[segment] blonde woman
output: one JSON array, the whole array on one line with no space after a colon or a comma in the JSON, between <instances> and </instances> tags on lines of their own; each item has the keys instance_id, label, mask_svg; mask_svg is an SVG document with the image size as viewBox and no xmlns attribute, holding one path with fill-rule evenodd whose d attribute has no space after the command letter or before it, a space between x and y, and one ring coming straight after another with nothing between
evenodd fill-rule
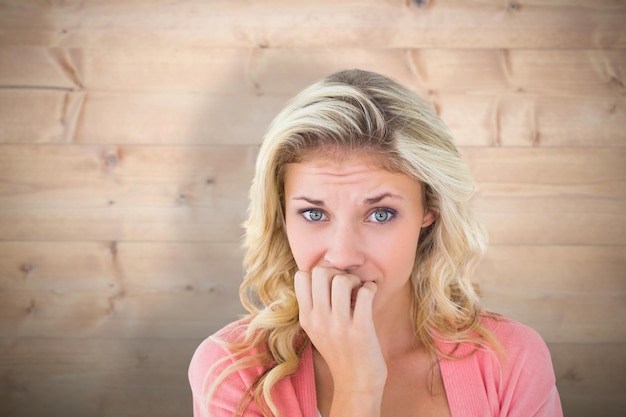
<instances>
[{"instance_id":1,"label":"blonde woman","mask_svg":"<svg viewBox=\"0 0 626 417\"><path fill-rule=\"evenodd\" d=\"M198 346L189 369L195 416L365 417L442 416L554 417L562 414L549 352L538 334L525 326L482 309L469 277L485 248L485 231L467 206L476 186L446 127L429 105L408 89L381 75L357 70L335 73L301 92L275 119L264 139L257 162L246 229L245 279L239 291L248 316L223 328Z\"/></svg>"}]
</instances>

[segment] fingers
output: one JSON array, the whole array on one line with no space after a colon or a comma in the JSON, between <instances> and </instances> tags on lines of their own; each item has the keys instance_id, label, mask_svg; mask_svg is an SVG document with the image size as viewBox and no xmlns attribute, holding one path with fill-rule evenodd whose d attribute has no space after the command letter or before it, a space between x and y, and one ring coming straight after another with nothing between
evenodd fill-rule
<instances>
[{"instance_id":1,"label":"fingers","mask_svg":"<svg viewBox=\"0 0 626 417\"><path fill-rule=\"evenodd\" d=\"M374 297L377 291L377 285L373 282L365 282L361 288L359 288L354 309L354 321L364 323L370 322L373 315L373 303ZM365 320L366 318L370 318L370 320Z\"/></svg>"},{"instance_id":2,"label":"fingers","mask_svg":"<svg viewBox=\"0 0 626 417\"><path fill-rule=\"evenodd\" d=\"M346 319L351 318L356 299L361 290L361 282L358 277L333 268L329 268L315 267L312 272L299 271L295 274L294 281L294 287L295 291L301 313L309 313L314 310L318 313L323 314L331 314L339 318ZM365 284L369 289L373 284L375 292L375 284L371 283Z\"/></svg>"},{"instance_id":3,"label":"fingers","mask_svg":"<svg viewBox=\"0 0 626 417\"><path fill-rule=\"evenodd\" d=\"M331 309L336 316L342 319L349 319L351 316L351 311L353 299L353 294L357 294L352 290L357 289L361 286L361 282L359 278L353 275L345 274L341 274L336 276L332 279L331 290Z\"/></svg>"},{"instance_id":4,"label":"fingers","mask_svg":"<svg viewBox=\"0 0 626 417\"><path fill-rule=\"evenodd\" d=\"M311 273L311 280L312 294L313 308L319 312L324 314L331 312L331 282L336 274L340 273L340 271L334 269L328 268L314 267Z\"/></svg>"}]
</instances>

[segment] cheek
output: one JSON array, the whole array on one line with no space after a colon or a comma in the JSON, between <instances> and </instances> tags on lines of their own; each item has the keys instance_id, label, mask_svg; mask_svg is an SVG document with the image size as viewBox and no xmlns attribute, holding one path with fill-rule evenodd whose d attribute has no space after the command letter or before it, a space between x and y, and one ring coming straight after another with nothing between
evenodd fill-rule
<instances>
[{"instance_id":1,"label":"cheek","mask_svg":"<svg viewBox=\"0 0 626 417\"><path fill-rule=\"evenodd\" d=\"M405 278L409 277L413 269L416 258L418 235L407 234L403 236L396 236L392 242L386 242L388 243L384 258L384 262L390 275Z\"/></svg>"},{"instance_id":2,"label":"cheek","mask_svg":"<svg viewBox=\"0 0 626 417\"><path fill-rule=\"evenodd\" d=\"M312 269L312 253L314 252L314 248L310 239L302 228L298 226L297 222L292 222L288 217L286 220L286 232L292 255L297 265L299 270L303 270L307 271Z\"/></svg>"}]
</instances>

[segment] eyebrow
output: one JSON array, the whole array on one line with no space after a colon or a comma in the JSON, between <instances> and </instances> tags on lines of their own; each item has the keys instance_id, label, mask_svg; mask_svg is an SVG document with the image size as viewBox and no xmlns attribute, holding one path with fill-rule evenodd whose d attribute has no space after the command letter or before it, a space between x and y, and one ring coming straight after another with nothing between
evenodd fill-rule
<instances>
[{"instance_id":1,"label":"eyebrow","mask_svg":"<svg viewBox=\"0 0 626 417\"><path fill-rule=\"evenodd\" d=\"M292 200L300 200L305 201L312 205L317 206L324 206L324 202L321 200L317 200L302 196L298 196L300 197L293 197Z\"/></svg>"},{"instance_id":2,"label":"eyebrow","mask_svg":"<svg viewBox=\"0 0 626 417\"><path fill-rule=\"evenodd\" d=\"M365 205L371 205L376 204L383 200L383 199L388 198L403 199L402 196L387 192L380 195L365 199L364 202ZM323 201L310 198L303 196L292 197L292 200L300 200L305 201L312 205L319 206L323 207L325 205Z\"/></svg>"},{"instance_id":3,"label":"eyebrow","mask_svg":"<svg viewBox=\"0 0 626 417\"><path fill-rule=\"evenodd\" d=\"M386 198L390 198L403 199L401 195L394 194L387 192L375 197L369 198L365 200L364 201L366 205L372 205L378 203L384 199Z\"/></svg>"}]
</instances>

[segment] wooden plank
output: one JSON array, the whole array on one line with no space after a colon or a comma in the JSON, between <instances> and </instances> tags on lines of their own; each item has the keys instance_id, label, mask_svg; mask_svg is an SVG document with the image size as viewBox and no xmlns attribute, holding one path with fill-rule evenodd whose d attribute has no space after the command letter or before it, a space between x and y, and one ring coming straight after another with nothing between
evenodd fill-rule
<instances>
[{"instance_id":1,"label":"wooden plank","mask_svg":"<svg viewBox=\"0 0 626 417\"><path fill-rule=\"evenodd\" d=\"M626 397L622 394L626 389L626 365L624 358L625 344L559 344L553 343L549 345L557 379L557 385L563 406L565 415L569 417L583 417L594 415L605 417L617 417L623 415L623 411L626 406Z\"/></svg>"},{"instance_id":2,"label":"wooden plank","mask_svg":"<svg viewBox=\"0 0 626 417\"><path fill-rule=\"evenodd\" d=\"M625 344L601 344L597 343L585 344L549 343L548 346L550 350L557 380L557 385L560 391L567 395L582 395L594 393L610 396L617 395L624 401L623 393L626 388L626 364L624 360Z\"/></svg>"},{"instance_id":3,"label":"wooden plank","mask_svg":"<svg viewBox=\"0 0 626 417\"><path fill-rule=\"evenodd\" d=\"M60 331L67 336L78 337L115 337L119 338L140 337L190 337L217 322L228 319L234 320L244 312L239 303L237 289L240 279L235 278L231 280L211 281L211 288L205 291L191 290L184 292L165 291L147 288L142 291L132 290L122 293L117 293L91 290L58 292L6 290L3 296L3 304L0 308L0 327L6 335L25 337L52 337ZM623 289L612 293L606 288L600 287L591 293L585 294L575 290L550 291L533 286L506 288L510 281L501 277L498 285L481 285L481 293L486 308L527 324L539 331L550 342L589 343L626 343L626 333L614 330L626 327L626 295ZM498 277L487 277L493 281ZM173 282L177 277L171 276Z\"/></svg>"},{"instance_id":4,"label":"wooden plank","mask_svg":"<svg viewBox=\"0 0 626 417\"><path fill-rule=\"evenodd\" d=\"M33 89L0 89L0 108L9 109L0 114L0 143L28 144L33 143L66 143L122 145L137 144L194 145L258 145L270 122L286 103L289 98L277 96L237 95L225 97L205 94L183 93L79 92ZM567 146L626 147L626 98L620 97L561 97L525 94L470 95L450 93L426 96L434 104L460 146Z\"/></svg>"},{"instance_id":5,"label":"wooden plank","mask_svg":"<svg viewBox=\"0 0 626 417\"><path fill-rule=\"evenodd\" d=\"M529 288L517 288L513 290L507 289L503 286L493 287L483 286L481 292L486 308L526 324L540 332L548 342L583 343L626 343L626 333L615 330L626 328L626 294L623 290L615 294L604 293L588 295L563 291L555 291L551 292L539 289Z\"/></svg>"},{"instance_id":6,"label":"wooden plank","mask_svg":"<svg viewBox=\"0 0 626 417\"><path fill-rule=\"evenodd\" d=\"M0 177L4 182L0 214L0 234L4 240L99 240L116 241L120 240L221 241L238 241L242 233L240 225L245 217L247 193L255 152L255 148L191 147L161 147L125 148L92 146L82 147L35 146L29 149L18 146L6 146L0 158Z\"/></svg>"},{"instance_id":7,"label":"wooden plank","mask_svg":"<svg viewBox=\"0 0 626 417\"><path fill-rule=\"evenodd\" d=\"M208 325L235 320L244 310L239 304L238 289L242 279L241 254L238 243L179 243L29 242L2 242L0 248L0 334L24 337L55 337L60 334L70 337L163 337L167 338L193 337L205 331Z\"/></svg>"},{"instance_id":8,"label":"wooden plank","mask_svg":"<svg viewBox=\"0 0 626 417\"><path fill-rule=\"evenodd\" d=\"M619 148L615 149L597 147L581 148L495 148L461 147L460 150L482 190L479 195L491 195L495 196L516 193L530 197L534 194L541 196L575 195L582 196L600 195L616 197L625 196L626 192L623 182L626 177L626 149Z\"/></svg>"},{"instance_id":9,"label":"wooden plank","mask_svg":"<svg viewBox=\"0 0 626 417\"><path fill-rule=\"evenodd\" d=\"M7 258L2 257L2 284L4 301L0 309L0 315L4 318L25 319L34 318L59 319L70 318L90 319L96 324L113 316L117 319L144 319L173 321L211 316L232 315L234 310L241 311L238 305L238 289L242 279L241 260L232 245L216 244L118 244L113 245L113 254L109 245L82 243L34 244L24 243L2 244L8 251ZM65 248L67 255L57 257L41 253L48 247L53 254ZM88 246L92 253L78 249L79 245ZM192 251L193 255L176 253L185 249ZM95 263L99 266L90 273L90 266ZM160 256L173 258L167 262L157 257ZM131 254L143 249L147 254ZM167 271L158 270L161 265L167 266ZM73 272L67 272L69 264Z\"/></svg>"},{"instance_id":10,"label":"wooden plank","mask_svg":"<svg viewBox=\"0 0 626 417\"><path fill-rule=\"evenodd\" d=\"M240 205L244 211L258 147L241 147L211 146L198 147L152 146L97 146L10 145L4 147L0 157L0 176L4 183L0 201L2 209L17 208L26 209L35 207L77 209L75 208L116 209L130 207L166 207L182 209L192 207L199 210L222 207L229 209Z\"/></svg>"},{"instance_id":11,"label":"wooden plank","mask_svg":"<svg viewBox=\"0 0 626 417\"><path fill-rule=\"evenodd\" d=\"M598 2L592 0L559 2L545 0L520 3L516 2L487 1L473 2L455 0L431 2L417 2L400 0L344 2L325 0L314 4L276 0L271 2L238 4L225 0L206 2L198 0L179 3L116 0L102 4L96 1L73 1L56 4L41 3L26 7L19 3L6 5L1 16L0 27L7 28L0 39L4 45L34 45L76 47L124 47L128 45L143 47L156 44L180 47L198 46L251 48L336 47L375 47L408 48L422 47L499 48L503 47L560 49L567 48L623 48L626 44L626 36L623 29L624 11L620 4L609 0Z\"/></svg>"},{"instance_id":12,"label":"wooden plank","mask_svg":"<svg viewBox=\"0 0 626 417\"><path fill-rule=\"evenodd\" d=\"M242 204L230 205L224 204L218 209L213 207L203 208L186 207L174 208L157 207L101 208L52 208L48 209L26 208L4 209L0 210L0 236L5 240L61 240L80 241L84 240L107 241L179 241L232 242L239 241L244 232L240 225L246 219L246 207Z\"/></svg>"},{"instance_id":13,"label":"wooden plank","mask_svg":"<svg viewBox=\"0 0 626 417\"><path fill-rule=\"evenodd\" d=\"M138 387L128 387L114 379L89 386L84 386L79 383L59 385L52 380L41 381L20 379L0 393L0 413L5 416L18 417L42 417L53 416L76 417L92 416L115 417L141 417L147 414L156 417L168 417L178 415L192 415L192 404L191 393L188 383L182 384L175 389L169 387L145 389Z\"/></svg>"},{"instance_id":14,"label":"wooden plank","mask_svg":"<svg viewBox=\"0 0 626 417\"><path fill-rule=\"evenodd\" d=\"M140 416L149 411L151 416L168 416L191 412L191 395L186 375L190 358L199 340L163 340L159 339L129 340L102 339L80 340L65 338L51 339L12 339L2 338L0 342L0 385L0 414L14 416L65 415L72 416L98 415L107 416Z\"/></svg>"},{"instance_id":15,"label":"wooden plank","mask_svg":"<svg viewBox=\"0 0 626 417\"><path fill-rule=\"evenodd\" d=\"M94 92L88 94L81 116L81 122L76 131L74 143L161 144L192 145L220 144L225 145L258 145L272 120L288 101L288 97L280 97L249 95L239 96L212 96L200 94L173 94L169 93L151 94Z\"/></svg>"},{"instance_id":16,"label":"wooden plank","mask_svg":"<svg viewBox=\"0 0 626 417\"><path fill-rule=\"evenodd\" d=\"M626 247L597 247L496 246L492 246L476 272L484 302L488 308L523 322L540 331L549 342L596 343L626 343L626 333L614 329L626 329L626 284L623 279L623 271L626 266Z\"/></svg>"},{"instance_id":17,"label":"wooden plank","mask_svg":"<svg viewBox=\"0 0 626 417\"><path fill-rule=\"evenodd\" d=\"M529 289L548 294L557 292L572 295L600 295L626 293L626 283L623 278L623 272L626 268L626 246L556 246L490 245L475 274L481 288L502 288L513 291Z\"/></svg>"},{"instance_id":18,"label":"wooden plank","mask_svg":"<svg viewBox=\"0 0 626 417\"><path fill-rule=\"evenodd\" d=\"M454 92L464 91L476 94L492 93L499 90L573 96L617 93L624 89L620 74L626 60L626 55L623 51L577 50L455 50L434 49L430 50L409 50L409 62L418 78L425 81L427 90Z\"/></svg>"},{"instance_id":19,"label":"wooden plank","mask_svg":"<svg viewBox=\"0 0 626 417\"><path fill-rule=\"evenodd\" d=\"M492 245L476 271L476 277L484 303L487 308L530 325L544 335L548 342L593 343L626 343L626 333L614 330L626 328L626 284L623 278L623 272L626 267L626 247L562 246L506 246Z\"/></svg>"},{"instance_id":20,"label":"wooden plank","mask_svg":"<svg viewBox=\"0 0 626 417\"><path fill-rule=\"evenodd\" d=\"M44 87L67 90L79 87L76 81L76 70L68 55L66 50L57 48L19 47L0 47L0 87Z\"/></svg>"},{"instance_id":21,"label":"wooden plank","mask_svg":"<svg viewBox=\"0 0 626 417\"><path fill-rule=\"evenodd\" d=\"M239 239L247 205L247 191L252 175L256 147L66 146L5 146L0 157L0 177L5 182L0 198L0 234L4 240L101 240L234 241ZM626 243L626 227L624 223L626 150L622 148L470 148L462 150L482 189L472 204L486 221L494 243L523 244L575 244L622 245Z\"/></svg>"},{"instance_id":22,"label":"wooden plank","mask_svg":"<svg viewBox=\"0 0 626 417\"><path fill-rule=\"evenodd\" d=\"M243 253L239 243L137 242L0 242L0 287L6 290L39 291L60 294L71 292L99 292L109 295L122 293L131 294L147 293L152 294L160 293L189 294L194 292L203 293L213 293L215 284L223 285L230 291L235 292L243 276L241 265Z\"/></svg>"},{"instance_id":23,"label":"wooden plank","mask_svg":"<svg viewBox=\"0 0 626 417\"><path fill-rule=\"evenodd\" d=\"M626 175L626 156L618 149L615 153L609 149L597 148L582 149L564 148L525 149L517 148L463 148L462 152L478 181L480 190L472 204L486 221L493 244L570 244L623 245L626 234L626 223L623 218L626 191L623 180Z\"/></svg>"},{"instance_id":24,"label":"wooden plank","mask_svg":"<svg viewBox=\"0 0 626 417\"><path fill-rule=\"evenodd\" d=\"M232 320L243 313L237 294L242 275L241 266L242 252L238 244L121 242L117 244L94 242L0 242L0 334L22 337L54 337L60 333L68 337L142 337L189 338L200 334L209 326ZM625 343L626 334L614 330L624 327L626 288L621 272L626 268L626 247L564 246L507 246L491 245L476 274L486 307L531 325L542 332L548 341L585 343L614 342Z\"/></svg>"},{"instance_id":25,"label":"wooden plank","mask_svg":"<svg viewBox=\"0 0 626 417\"><path fill-rule=\"evenodd\" d=\"M225 203L246 204L248 187L252 178L257 150L257 146L109 146L87 145L66 146L40 145L4 145L0 158L0 176L4 183L0 201L1 208L69 208L166 207L194 206L198 208L215 207ZM543 211L560 198L583 199L612 199L616 205L626 196L626 148L490 148L462 147L461 151L480 187L475 205L483 212L491 211L500 212L506 204L505 198L516 197L546 201L537 209ZM590 206L572 207L564 213L586 211ZM492 206L497 199L502 200L500 204Z\"/></svg>"},{"instance_id":26,"label":"wooden plank","mask_svg":"<svg viewBox=\"0 0 626 417\"><path fill-rule=\"evenodd\" d=\"M523 213L519 212L501 213L480 213L487 227L491 242L495 244L556 245L626 245L626 229L623 214L611 213L588 214L582 213L560 213L556 212L540 213ZM571 204L576 204L576 201L562 201L561 206L563 210ZM516 206L517 201L513 200L509 203L511 208Z\"/></svg>"},{"instance_id":27,"label":"wooden plank","mask_svg":"<svg viewBox=\"0 0 626 417\"><path fill-rule=\"evenodd\" d=\"M202 92L219 95L248 94L289 96L330 73L347 68L360 68L376 71L393 77L421 94L454 93L488 94L527 93L555 96L623 96L624 82L621 74L626 64L626 54L621 50L564 50L416 49L410 50L382 48L343 49L339 48L291 49L235 49L127 47L121 48L71 49L27 48L27 54L21 54L22 47L0 47L0 55L8 56L10 63L0 66L0 86L40 87L44 86L92 90L150 92ZM22 66L35 67L34 71L17 71ZM45 60L55 60L54 64L38 65ZM58 79L59 67L63 72L63 80Z\"/></svg>"},{"instance_id":28,"label":"wooden plank","mask_svg":"<svg viewBox=\"0 0 626 417\"><path fill-rule=\"evenodd\" d=\"M9 63L0 66L0 86L46 87L67 86L69 79L71 88L78 89L135 92L203 92L223 96L236 95L272 95L289 96L330 73L349 67L372 69L409 81L413 77L406 65L407 54L402 50L380 49L375 50L363 49L341 51L336 49L319 49L268 50L221 48L163 48L127 46L122 48L96 49L68 48L70 49L0 46L0 57L5 56ZM40 72L19 72L20 65L38 68ZM40 65L50 59L55 59L55 65ZM63 79L59 81L57 68L63 69Z\"/></svg>"},{"instance_id":29,"label":"wooden plank","mask_svg":"<svg viewBox=\"0 0 626 417\"><path fill-rule=\"evenodd\" d=\"M431 98L443 119L448 125L456 141L459 146L495 146L581 147L626 147L626 99L611 97L564 97L535 94L489 94L482 95L452 94L437 94Z\"/></svg>"},{"instance_id":30,"label":"wooden plank","mask_svg":"<svg viewBox=\"0 0 626 417\"><path fill-rule=\"evenodd\" d=\"M145 337L182 338L196 335L218 322L226 320L234 320L244 314L244 309L240 306L237 290L241 279L234 278L232 282L214 282L210 291L188 291L188 293L169 293L157 290L151 291L110 294L84 291L57 293L42 291L6 291L3 296L5 300L0 308L0 327L7 336L24 337L34 335L41 337L53 337L60 332L67 336L82 338L89 337L103 337L124 338Z\"/></svg>"},{"instance_id":31,"label":"wooden plank","mask_svg":"<svg viewBox=\"0 0 626 417\"><path fill-rule=\"evenodd\" d=\"M241 263L243 251L238 243L174 242L121 242L117 243L97 242L0 242L0 285L4 290L39 291L59 294L87 291L110 295L122 292L127 294L154 293L166 293L213 292L215 283L226 284L235 292L242 276ZM615 294L626 289L620 273L626 268L626 246L525 246L491 245L476 272L481 287L505 287L512 290L530 288L548 292L565 291L581 294Z\"/></svg>"},{"instance_id":32,"label":"wooden plank","mask_svg":"<svg viewBox=\"0 0 626 417\"><path fill-rule=\"evenodd\" d=\"M585 394L583 393L577 394L559 393L565 416L570 417L586 417L594 415L601 417L622 417L624 408L626 407L626 398L622 395L606 395L599 393L595 394Z\"/></svg>"},{"instance_id":33,"label":"wooden plank","mask_svg":"<svg viewBox=\"0 0 626 417\"><path fill-rule=\"evenodd\" d=\"M0 124L2 128L0 132L0 143L69 143L73 141L75 127L85 97L84 93L53 89L10 89L0 89Z\"/></svg>"}]
</instances>

